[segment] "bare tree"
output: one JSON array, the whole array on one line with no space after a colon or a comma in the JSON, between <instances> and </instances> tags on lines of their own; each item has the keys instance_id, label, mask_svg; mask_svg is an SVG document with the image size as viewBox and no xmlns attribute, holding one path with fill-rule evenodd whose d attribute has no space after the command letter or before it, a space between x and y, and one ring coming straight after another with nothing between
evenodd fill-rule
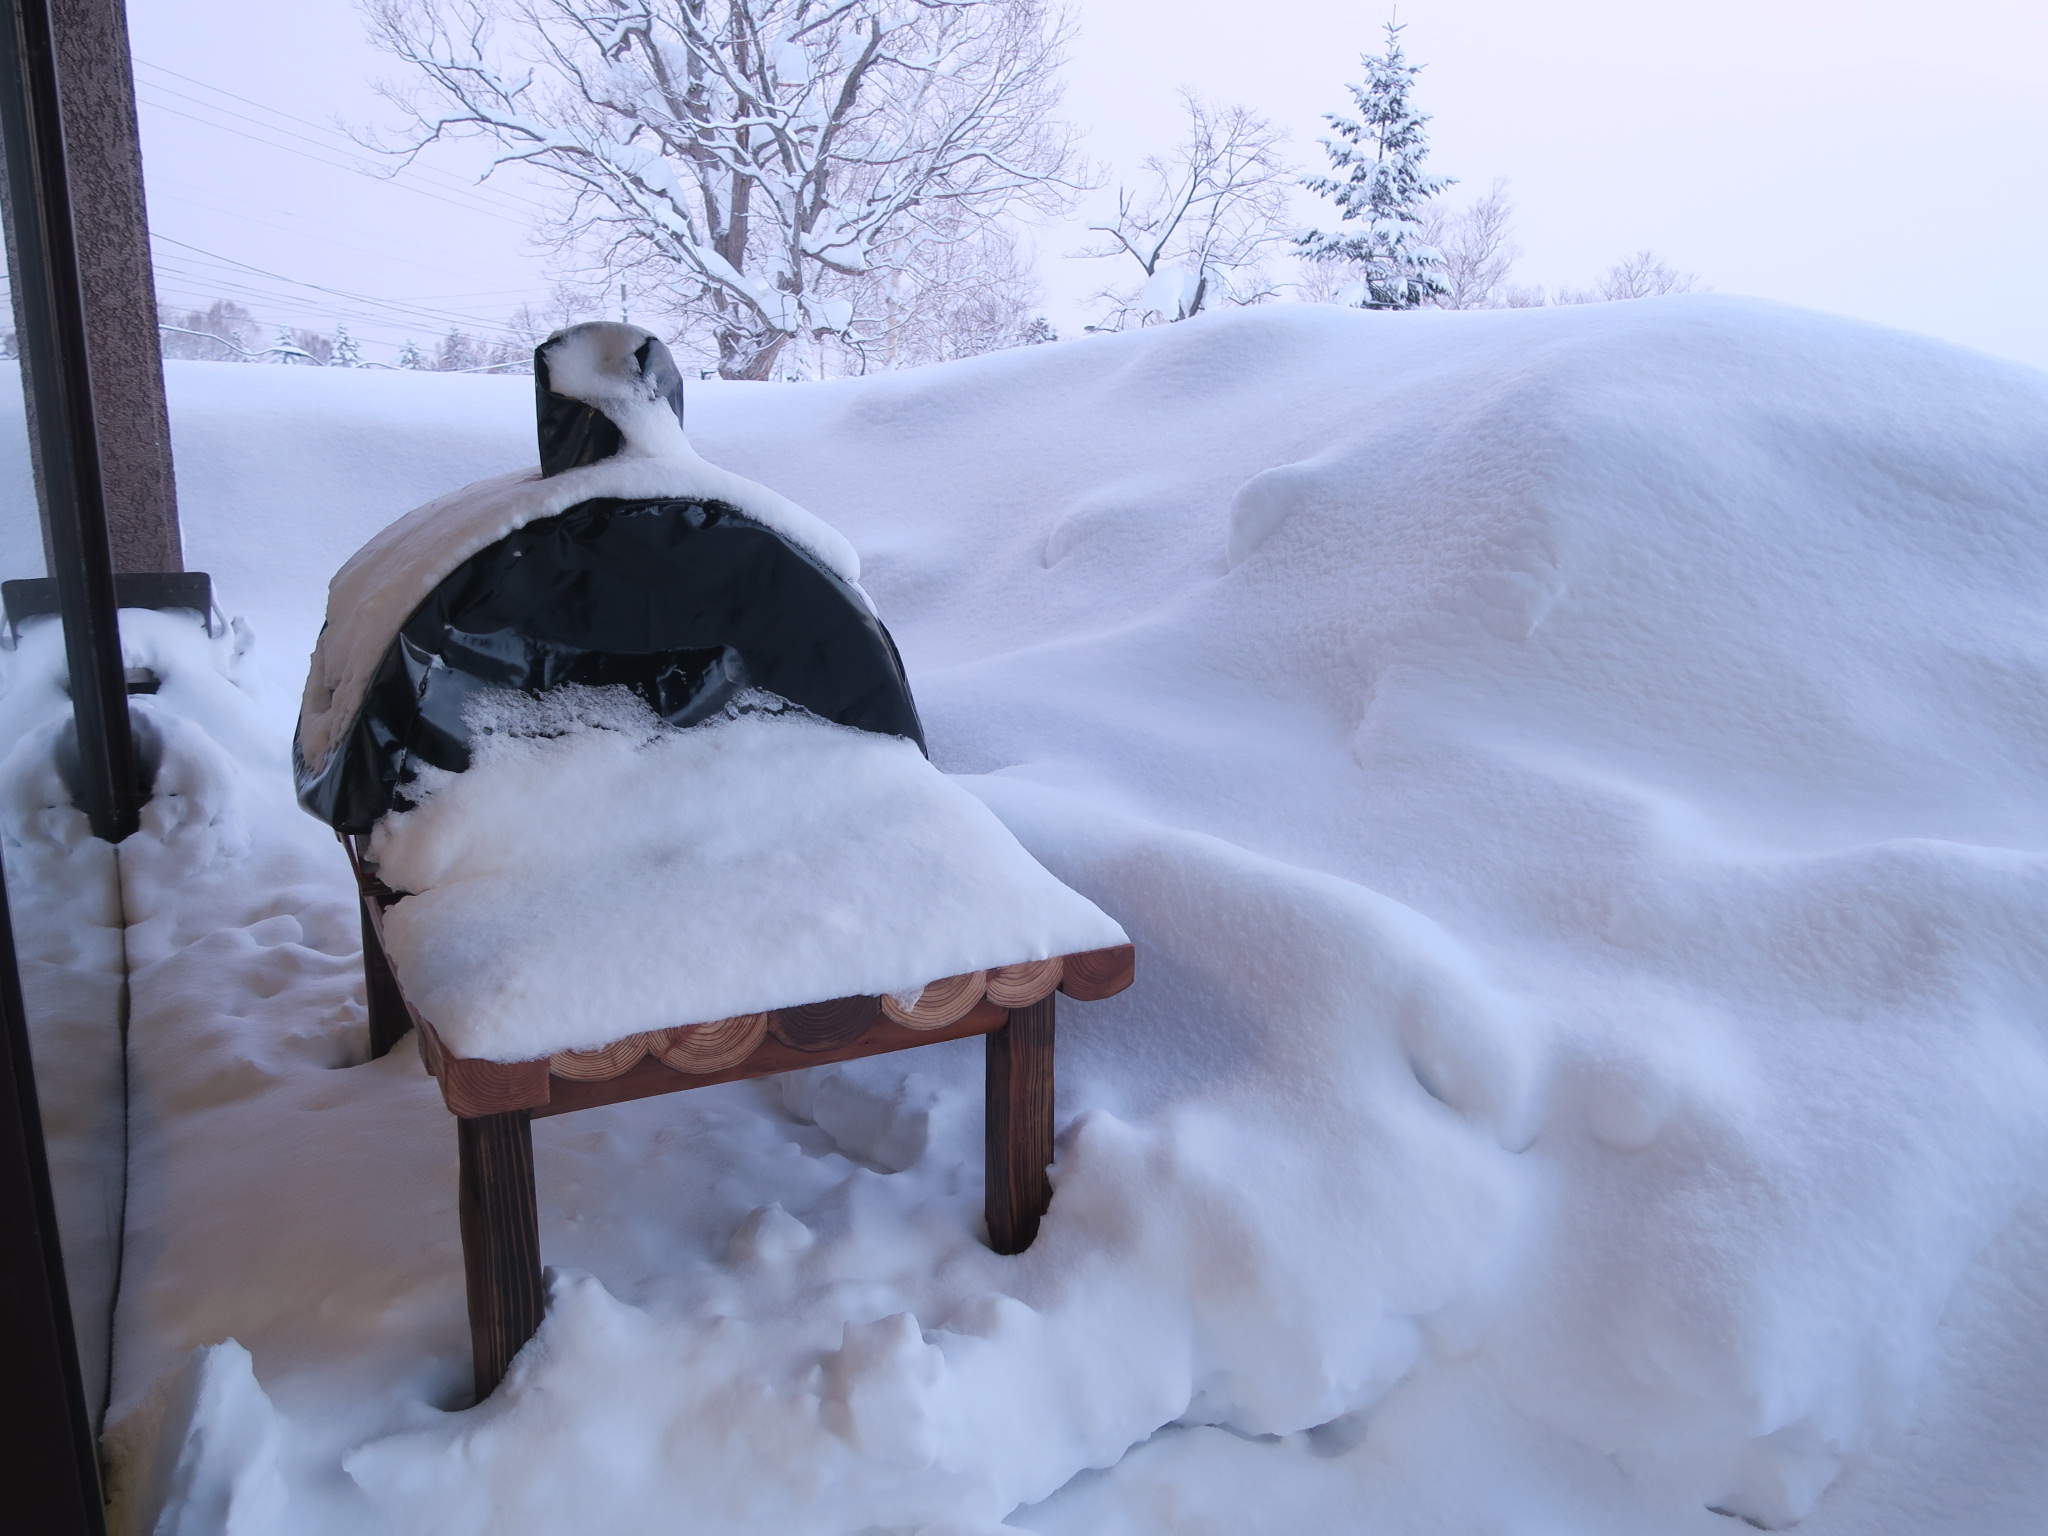
<instances>
[{"instance_id":1,"label":"bare tree","mask_svg":"<svg viewBox=\"0 0 2048 1536\"><path fill-rule=\"evenodd\" d=\"M1523 251L1512 239L1513 206L1507 199L1506 179L1497 179L1488 193L1462 209L1452 210L1433 203L1427 206L1422 219L1421 239L1437 251L1441 261L1440 275L1445 291L1434 300L1439 307L1458 310L1509 307L1507 278Z\"/></svg>"},{"instance_id":2,"label":"bare tree","mask_svg":"<svg viewBox=\"0 0 2048 1536\"><path fill-rule=\"evenodd\" d=\"M1113 306L1101 329L1177 321L1219 305L1254 303L1272 293L1263 270L1263 257L1290 238L1286 203L1293 174L1281 155L1286 135L1244 106L1218 106L1185 89L1181 97L1188 116L1188 136L1170 156L1147 158L1141 188L1118 188L1116 215L1089 227L1108 238L1081 253L1084 257L1129 258L1143 274L1135 286L1111 286L1095 296Z\"/></svg>"},{"instance_id":3,"label":"bare tree","mask_svg":"<svg viewBox=\"0 0 2048 1536\"><path fill-rule=\"evenodd\" d=\"M727 378L767 378L794 337L859 339L856 301L837 290L845 281L921 271L936 250L1013 210L1063 208L1077 186L1072 134L1051 120L1068 25L1036 0L368 0L376 41L424 75L424 83L388 92L413 120L396 153L410 158L440 139L479 136L498 147L493 166L520 161L549 173L570 195L553 240L593 261L609 281L627 273L642 297L709 341Z\"/></svg>"},{"instance_id":4,"label":"bare tree","mask_svg":"<svg viewBox=\"0 0 2048 1536\"><path fill-rule=\"evenodd\" d=\"M256 325L255 317L245 308L232 300L216 299L209 308L178 311L167 305L159 305L163 319L159 326L162 354L165 358L228 361L249 361L260 354L249 342Z\"/></svg>"},{"instance_id":5,"label":"bare tree","mask_svg":"<svg viewBox=\"0 0 2048 1536\"><path fill-rule=\"evenodd\" d=\"M1592 304L1693 291L1698 284L1695 274L1676 271L1647 248L1614 263L1591 289L1558 288L1551 302L1563 305Z\"/></svg>"},{"instance_id":6,"label":"bare tree","mask_svg":"<svg viewBox=\"0 0 2048 1536\"><path fill-rule=\"evenodd\" d=\"M842 349L848 370L912 366L978 355L1019 345L1042 294L1012 234L1000 226L986 226L949 241L934 241L917 264L895 263L845 284L857 316L858 338L850 341L835 337L821 339L819 347Z\"/></svg>"},{"instance_id":7,"label":"bare tree","mask_svg":"<svg viewBox=\"0 0 2048 1536\"><path fill-rule=\"evenodd\" d=\"M1303 256L1299 258L1297 279L1291 286L1296 299L1301 302L1355 307L1358 299L1365 291L1356 266L1346 260Z\"/></svg>"},{"instance_id":8,"label":"bare tree","mask_svg":"<svg viewBox=\"0 0 2048 1536\"><path fill-rule=\"evenodd\" d=\"M1695 274L1677 272L1650 250L1644 249L1615 264L1601 279L1599 289L1602 298L1611 301L1663 295L1692 291L1698 282Z\"/></svg>"}]
</instances>

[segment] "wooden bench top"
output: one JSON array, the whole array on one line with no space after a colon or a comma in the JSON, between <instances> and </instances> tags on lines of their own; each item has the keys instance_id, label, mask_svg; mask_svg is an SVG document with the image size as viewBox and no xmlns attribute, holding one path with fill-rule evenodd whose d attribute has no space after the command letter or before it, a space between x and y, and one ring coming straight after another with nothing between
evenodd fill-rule
<instances>
[{"instance_id":1,"label":"wooden bench top","mask_svg":"<svg viewBox=\"0 0 2048 1536\"><path fill-rule=\"evenodd\" d=\"M456 1116L473 1117L518 1110L542 1116L900 1050L945 1040L988 1034L1005 1026L1011 1010L1030 1006L1057 992L1085 1002L1110 997L1130 987L1135 975L1135 948L1127 944L933 980L909 1008L893 997L847 997L749 1015L630 1035L600 1047L510 1063L458 1056L450 1050L397 984L383 936L383 910L402 898L368 871L352 838L347 848L363 895L370 934L417 1034L423 1061L439 1083L446 1106Z\"/></svg>"}]
</instances>

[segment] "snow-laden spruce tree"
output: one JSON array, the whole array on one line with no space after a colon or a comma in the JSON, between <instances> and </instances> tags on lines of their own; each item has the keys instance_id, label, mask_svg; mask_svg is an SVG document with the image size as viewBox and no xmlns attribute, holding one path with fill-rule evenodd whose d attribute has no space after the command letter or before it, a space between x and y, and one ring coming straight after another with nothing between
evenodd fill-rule
<instances>
[{"instance_id":1,"label":"snow-laden spruce tree","mask_svg":"<svg viewBox=\"0 0 2048 1536\"><path fill-rule=\"evenodd\" d=\"M1309 230L1295 242L1306 260L1316 263L1342 263L1358 275L1348 302L1375 309L1412 308L1431 302L1447 292L1440 255L1423 239L1424 206L1454 181L1424 171L1429 115L1415 110L1408 98L1420 66L1407 64L1399 39L1403 25L1388 21L1385 53L1361 56L1367 79L1348 87L1358 107L1358 118L1324 115L1339 137L1322 140L1336 174L1304 178L1304 185L1336 202L1345 226L1333 231Z\"/></svg>"},{"instance_id":2,"label":"snow-laden spruce tree","mask_svg":"<svg viewBox=\"0 0 2048 1536\"><path fill-rule=\"evenodd\" d=\"M361 353L359 346L344 325L338 324L334 334L332 355L329 361L330 366L349 368L362 368L368 366Z\"/></svg>"},{"instance_id":3,"label":"snow-laden spruce tree","mask_svg":"<svg viewBox=\"0 0 2048 1536\"><path fill-rule=\"evenodd\" d=\"M1262 257L1287 240L1286 200L1291 173L1283 158L1284 133L1244 106L1211 104L1192 91L1182 91L1188 134L1171 155L1149 157L1143 164L1144 179L1137 188L1118 187L1116 214L1089 227L1108 239L1079 253L1088 257L1129 258L1141 274L1133 286L1112 285L1094 297L1111 305L1102 329L1179 321L1207 309L1256 302L1273 292L1263 272Z\"/></svg>"},{"instance_id":4,"label":"snow-laden spruce tree","mask_svg":"<svg viewBox=\"0 0 2048 1536\"><path fill-rule=\"evenodd\" d=\"M413 118L405 155L446 137L480 136L496 144L495 165L520 161L548 173L569 195L553 234L560 249L577 252L594 287L630 273L636 292L700 339L727 378L768 378L795 337L861 339L860 302L878 292L915 293L943 250L980 237L1009 212L1064 206L1075 166L1071 135L1051 119L1067 28L1040 0L368 0L375 39L425 79L389 93Z\"/></svg>"},{"instance_id":5,"label":"snow-laden spruce tree","mask_svg":"<svg viewBox=\"0 0 2048 1536\"><path fill-rule=\"evenodd\" d=\"M332 340L314 332L280 326L270 347L261 355L263 360L277 363L318 366L326 366L332 351Z\"/></svg>"}]
</instances>

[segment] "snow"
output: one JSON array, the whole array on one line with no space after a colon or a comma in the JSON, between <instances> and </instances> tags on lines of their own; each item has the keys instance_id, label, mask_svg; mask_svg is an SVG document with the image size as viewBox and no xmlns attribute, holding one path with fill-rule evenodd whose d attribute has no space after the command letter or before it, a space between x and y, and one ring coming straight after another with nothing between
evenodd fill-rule
<instances>
[{"instance_id":1,"label":"snow","mask_svg":"<svg viewBox=\"0 0 2048 1536\"><path fill-rule=\"evenodd\" d=\"M59 741L68 722L69 696L62 690L62 632L54 622L30 620L24 627L0 692L0 808L10 912L33 1058L83 1383L89 1395L103 1394L110 1370L110 1322L119 1268L125 1140L121 1102L123 937L114 851L86 834L55 767Z\"/></svg>"},{"instance_id":2,"label":"snow","mask_svg":"<svg viewBox=\"0 0 2048 1536\"><path fill-rule=\"evenodd\" d=\"M1527 312L1381 314L1279 306L834 385L692 387L694 440L847 532L905 657L938 764L1139 945L1138 984L1109 1002L1061 1007L1057 1194L1035 1247L1001 1259L979 1243L979 1056L971 1041L545 1120L535 1126L550 1316L493 1399L469 1409L450 1123L410 1046L364 1063L354 915L340 851L289 802L289 679L312 636L321 577L401 507L528 452L524 383L185 363L170 370L189 546L258 638L246 657L164 619L158 720L173 789L118 855L130 980L130 1171L110 1423L129 1529L203 1510L237 1536L695 1531L783 1536L1355 1532L1722 1536L1742 1519L1827 1536L2022 1536L2048 1496L2045 955L2048 825L2048 377L1908 336L1709 295ZM7 798L7 851L77 831ZM9 694L49 686L25 648L4 658Z\"/></svg>"},{"instance_id":3,"label":"snow","mask_svg":"<svg viewBox=\"0 0 2048 1536\"><path fill-rule=\"evenodd\" d=\"M931 766L914 742L832 724L793 710L752 713L676 731L626 689L562 689L531 702L523 694L488 695L470 723L478 750L467 772L427 769L416 787L418 808L385 817L370 842L380 879L406 895L385 916L395 969L410 998L458 1055L514 1062L609 1043L635 1033L850 996L913 994L937 978L1126 943L1118 925L1040 868L981 802Z\"/></svg>"}]
</instances>

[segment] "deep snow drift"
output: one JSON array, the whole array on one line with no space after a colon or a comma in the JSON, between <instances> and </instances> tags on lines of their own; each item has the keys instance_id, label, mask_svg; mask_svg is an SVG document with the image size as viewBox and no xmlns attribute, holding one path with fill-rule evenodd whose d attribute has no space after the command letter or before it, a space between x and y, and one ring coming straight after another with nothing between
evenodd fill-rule
<instances>
[{"instance_id":1,"label":"deep snow drift","mask_svg":"<svg viewBox=\"0 0 2048 1536\"><path fill-rule=\"evenodd\" d=\"M179 1509L245 1536L338 1532L988 1532L996 1520L1050 1533L1727 1533L1733 1518L1855 1536L2032 1531L2048 1489L2045 922L2048 917L2048 377L1908 337L1740 300L1692 298L1547 311L1384 316L1285 306L830 386L693 388L692 435L705 456L812 509L847 535L904 654L935 753L1052 871L1128 928L1142 958L1131 993L1062 1015L1058 1193L1035 1249L1003 1260L977 1243L979 1061L972 1042L554 1119L537 1127L544 1250L558 1275L548 1323L493 1401L467 1412L451 1125L409 1049L363 1066L352 915L339 851L292 805L283 747L326 576L379 525L433 493L531 461L525 382L174 364L171 383L191 559L254 624L266 697L246 704L203 639L158 632L170 804L120 855L132 983L133 1159L112 1418L129 1510ZM8 812L9 844L70 834Z\"/></svg>"}]
</instances>

